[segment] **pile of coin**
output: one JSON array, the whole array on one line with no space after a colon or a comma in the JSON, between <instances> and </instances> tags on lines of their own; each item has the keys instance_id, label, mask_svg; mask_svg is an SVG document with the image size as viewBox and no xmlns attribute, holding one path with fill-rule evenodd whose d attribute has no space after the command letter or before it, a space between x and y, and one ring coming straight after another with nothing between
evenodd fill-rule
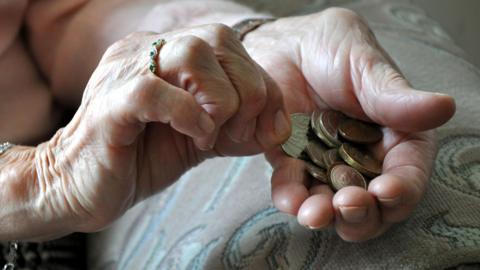
<instances>
[{"instance_id":1,"label":"pile of coin","mask_svg":"<svg viewBox=\"0 0 480 270\"><path fill-rule=\"evenodd\" d=\"M382 173L382 161L377 160L365 150L366 146L382 140L383 134L379 126L350 118L338 111L329 110L321 112L315 111L312 115L297 113L291 115L292 123L292 132L290 137L282 146L283 151L289 156L306 161L306 169L312 177L330 186L335 192L346 186L358 186L367 189L368 181Z\"/></svg>"}]
</instances>

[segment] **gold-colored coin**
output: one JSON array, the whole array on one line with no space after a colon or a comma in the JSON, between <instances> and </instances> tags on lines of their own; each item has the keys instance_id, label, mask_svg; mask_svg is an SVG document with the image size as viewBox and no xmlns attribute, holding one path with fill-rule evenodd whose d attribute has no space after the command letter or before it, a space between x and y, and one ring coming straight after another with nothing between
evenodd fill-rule
<instances>
[{"instance_id":1,"label":"gold-colored coin","mask_svg":"<svg viewBox=\"0 0 480 270\"><path fill-rule=\"evenodd\" d=\"M345 164L336 165L332 167L329 171L330 184L333 190L337 191L344 187L351 186L358 186L367 189L367 184L365 178L355 169Z\"/></svg>"},{"instance_id":2,"label":"gold-colored coin","mask_svg":"<svg viewBox=\"0 0 480 270\"><path fill-rule=\"evenodd\" d=\"M318 138L325 144L329 147L331 148L336 147L335 142L331 141L324 133L321 128L321 120L320 122L321 116L321 112L317 111L312 112L311 121L311 126L313 131Z\"/></svg>"},{"instance_id":3,"label":"gold-colored coin","mask_svg":"<svg viewBox=\"0 0 480 270\"><path fill-rule=\"evenodd\" d=\"M321 112L315 110L310 116L302 113L291 114L292 124L292 133L289 139L282 146L283 151L291 157L306 160L305 170L314 178L331 186L336 191L346 186L358 186L367 189L368 179L375 177L382 173L382 162L377 161L362 148L361 144L368 144L380 141L383 136L382 130L378 126L350 118L339 112L330 110ZM356 144L344 143L346 141Z\"/></svg>"},{"instance_id":4,"label":"gold-colored coin","mask_svg":"<svg viewBox=\"0 0 480 270\"><path fill-rule=\"evenodd\" d=\"M323 158L325 166L327 169L337 162L342 161L341 157L339 156L338 151L337 149L332 149L325 151L323 155Z\"/></svg>"},{"instance_id":5,"label":"gold-colored coin","mask_svg":"<svg viewBox=\"0 0 480 270\"><path fill-rule=\"evenodd\" d=\"M291 115L292 126L292 130L291 135L289 138L282 146L283 151L288 155L292 157L301 159L305 158L304 154L303 154L306 147L308 143L308 135L310 124L310 115L300 113L296 113Z\"/></svg>"},{"instance_id":6,"label":"gold-colored coin","mask_svg":"<svg viewBox=\"0 0 480 270\"><path fill-rule=\"evenodd\" d=\"M316 179L326 184L328 184L328 179L326 173L326 171L309 162L306 162L306 168L309 174L315 178Z\"/></svg>"},{"instance_id":7,"label":"gold-colored coin","mask_svg":"<svg viewBox=\"0 0 480 270\"><path fill-rule=\"evenodd\" d=\"M341 145L338 151L338 153L343 160L348 164L366 176L372 178L377 176L381 174L382 170L382 164L376 160L370 155L351 145L347 143Z\"/></svg>"},{"instance_id":8,"label":"gold-colored coin","mask_svg":"<svg viewBox=\"0 0 480 270\"><path fill-rule=\"evenodd\" d=\"M321 131L326 138L332 146L330 147L337 147L341 145L341 141L339 140L338 133L338 128L341 123L347 119L345 115L338 111L328 110L330 111L325 111L320 114L319 119L319 127Z\"/></svg>"},{"instance_id":9,"label":"gold-colored coin","mask_svg":"<svg viewBox=\"0 0 480 270\"><path fill-rule=\"evenodd\" d=\"M328 150L327 149L321 142L313 140L310 140L307 145L305 151L308 156L313 163L318 166L324 169L326 169L327 168L324 162L323 153Z\"/></svg>"},{"instance_id":10,"label":"gold-colored coin","mask_svg":"<svg viewBox=\"0 0 480 270\"><path fill-rule=\"evenodd\" d=\"M345 139L349 141L354 143L365 144L373 143L377 142L381 140L383 136L382 132L378 126L361 121L353 119L349 119L342 122L338 127L338 133Z\"/></svg>"}]
</instances>

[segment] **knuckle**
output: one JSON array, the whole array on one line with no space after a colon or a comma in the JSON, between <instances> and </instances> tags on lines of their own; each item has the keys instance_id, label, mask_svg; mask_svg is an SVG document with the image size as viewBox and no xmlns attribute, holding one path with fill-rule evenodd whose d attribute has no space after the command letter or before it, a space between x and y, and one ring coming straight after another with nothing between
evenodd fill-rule
<instances>
[{"instance_id":1,"label":"knuckle","mask_svg":"<svg viewBox=\"0 0 480 270\"><path fill-rule=\"evenodd\" d=\"M142 46L142 38L145 34L141 32L134 32L110 45L106 50L104 54L104 59L115 59L125 54L125 52L132 51L140 51Z\"/></svg>"},{"instance_id":2,"label":"knuckle","mask_svg":"<svg viewBox=\"0 0 480 270\"><path fill-rule=\"evenodd\" d=\"M156 85L155 81L150 79L148 77L144 78L141 78L135 81L131 90L128 94L127 98L130 102L139 106L145 106L155 100L156 89Z\"/></svg>"},{"instance_id":3,"label":"knuckle","mask_svg":"<svg viewBox=\"0 0 480 270\"><path fill-rule=\"evenodd\" d=\"M231 28L224 24L220 23L214 23L207 26L209 27L209 28L212 33L220 37L230 37L235 36L233 31Z\"/></svg>"},{"instance_id":4,"label":"knuckle","mask_svg":"<svg viewBox=\"0 0 480 270\"><path fill-rule=\"evenodd\" d=\"M206 88L205 84L205 80L202 79L203 77L201 73L196 69L194 65L183 65L183 66L179 68L180 72L178 72L178 76L179 86L183 89L184 89L189 93L193 95L195 95L201 90Z\"/></svg>"},{"instance_id":5,"label":"knuckle","mask_svg":"<svg viewBox=\"0 0 480 270\"><path fill-rule=\"evenodd\" d=\"M349 9L338 7L329 7L331 8L327 8L324 12L325 15L328 16L338 19L339 18L347 19L353 21L362 20L360 15L359 15L355 12Z\"/></svg>"},{"instance_id":6,"label":"knuckle","mask_svg":"<svg viewBox=\"0 0 480 270\"><path fill-rule=\"evenodd\" d=\"M356 26L352 28L367 41L372 42L375 40L375 36L368 24L365 18L356 12L349 9L337 7L331 7L324 11L328 21L332 21L339 22L349 27Z\"/></svg>"},{"instance_id":7,"label":"knuckle","mask_svg":"<svg viewBox=\"0 0 480 270\"><path fill-rule=\"evenodd\" d=\"M196 57L200 54L204 53L205 51L209 49L209 45L202 39L198 37L191 35L187 36L184 36L178 40L178 45L177 50L178 48L180 54L188 59L190 59L194 57Z\"/></svg>"},{"instance_id":8,"label":"knuckle","mask_svg":"<svg viewBox=\"0 0 480 270\"><path fill-rule=\"evenodd\" d=\"M111 45L107 48L104 54L104 58L109 58L119 54L125 46L126 45L126 41L124 39L120 39L122 40L117 41Z\"/></svg>"},{"instance_id":9,"label":"knuckle","mask_svg":"<svg viewBox=\"0 0 480 270\"><path fill-rule=\"evenodd\" d=\"M233 40L236 40L236 36L234 31L231 28L224 24L218 23L214 23L216 24L212 24L208 25L208 30L213 36L213 43L215 47L223 47L229 42Z\"/></svg>"}]
</instances>

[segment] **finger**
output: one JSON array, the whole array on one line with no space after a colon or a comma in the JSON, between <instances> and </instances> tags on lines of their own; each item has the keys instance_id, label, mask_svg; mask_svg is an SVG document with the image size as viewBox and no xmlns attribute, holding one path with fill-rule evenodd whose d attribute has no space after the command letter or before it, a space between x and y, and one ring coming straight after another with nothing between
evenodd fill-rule
<instances>
[{"instance_id":1,"label":"finger","mask_svg":"<svg viewBox=\"0 0 480 270\"><path fill-rule=\"evenodd\" d=\"M239 105L239 99L238 94L220 65L211 47L203 40L194 36L183 36L167 42L160 52L159 61L160 76L171 83L190 92L194 97L198 104L206 110L215 122L215 132L209 137L196 140L197 146L203 149L212 148L215 142L219 131L223 124L237 112Z\"/></svg>"},{"instance_id":2,"label":"finger","mask_svg":"<svg viewBox=\"0 0 480 270\"><path fill-rule=\"evenodd\" d=\"M453 98L447 95L422 91L413 88L399 71L391 58L379 44L365 21L358 15L351 11L343 9L331 9L325 13L326 24L330 26L324 30L329 34L328 43L323 46L316 45L311 48L307 48L302 51L302 59L309 59L303 62L305 75L310 83L325 102L335 109L343 111L352 116L369 119L388 127L407 132L414 132L428 130L441 125L451 118L455 110L455 104ZM320 58L327 53L335 55L327 58ZM322 71L330 76L321 76L317 75ZM324 47L333 47L329 51L325 51ZM325 41L319 38L317 44Z\"/></svg>"},{"instance_id":3,"label":"finger","mask_svg":"<svg viewBox=\"0 0 480 270\"><path fill-rule=\"evenodd\" d=\"M283 102L283 97L277 86L266 73L263 73L267 88L267 103L260 115L255 119L256 125L255 137L251 140L247 142L237 143L232 143L231 137L226 134L225 129L222 129L217 141L215 148L217 154L225 154L232 155L232 153L239 155L252 155L269 150L286 140L290 136L291 128L290 118L284 109ZM261 68L260 72L264 72Z\"/></svg>"},{"instance_id":4,"label":"finger","mask_svg":"<svg viewBox=\"0 0 480 270\"><path fill-rule=\"evenodd\" d=\"M367 38L353 46L352 50L353 62L351 67L352 83L355 94L363 110L369 118L376 122L400 131L414 132L428 130L440 126L451 118L455 111L455 103L452 97L444 94L421 91L413 88L384 49L378 42L366 23L359 18L359 23L364 34Z\"/></svg>"},{"instance_id":5,"label":"finger","mask_svg":"<svg viewBox=\"0 0 480 270\"><path fill-rule=\"evenodd\" d=\"M310 189L310 196L304 201L299 210L297 217L299 224L303 225L311 229L321 229L326 227L332 223L334 219L334 211L332 203L333 192L328 185L322 184L315 184Z\"/></svg>"},{"instance_id":6,"label":"finger","mask_svg":"<svg viewBox=\"0 0 480 270\"><path fill-rule=\"evenodd\" d=\"M263 76L266 85L267 93L267 103L258 117L257 124L258 128L257 128L255 137L264 150L270 149L274 146L282 143L289 138L291 131L291 124L289 115L286 111L282 95L280 89L270 76L259 66L259 69Z\"/></svg>"},{"instance_id":7,"label":"finger","mask_svg":"<svg viewBox=\"0 0 480 270\"><path fill-rule=\"evenodd\" d=\"M199 37L206 41L212 48L219 62L239 96L240 102L238 110L234 116L230 119L226 125L226 132L233 141L238 142L245 142L252 139L256 130L256 119L265 106L267 99L267 90L264 80L255 63L250 57L244 48L241 42L237 39L235 34L232 29L225 25L221 24L213 24L200 27L193 33Z\"/></svg>"},{"instance_id":8,"label":"finger","mask_svg":"<svg viewBox=\"0 0 480 270\"><path fill-rule=\"evenodd\" d=\"M402 221L408 217L420 201L424 194L427 186L435 155L435 148L433 136L433 132L425 132L407 137L397 144L389 149L384 160L383 171L382 175L372 180L369 185L369 192L377 197L381 211L383 221L389 223Z\"/></svg>"},{"instance_id":9,"label":"finger","mask_svg":"<svg viewBox=\"0 0 480 270\"><path fill-rule=\"evenodd\" d=\"M113 124L106 124L100 128L108 130L107 134L115 144L128 145L132 143L136 138L141 129L142 124L153 122L158 122L169 124L176 130L186 135L196 138L202 138L212 133L215 127L213 121L205 110L199 106L192 95L184 90L174 86L157 77L152 74L147 74L139 77L126 85L118 91L113 92L113 97L106 99L110 104L104 104L103 108L107 108L107 115ZM137 125L139 129L125 128L133 125Z\"/></svg>"},{"instance_id":10,"label":"finger","mask_svg":"<svg viewBox=\"0 0 480 270\"><path fill-rule=\"evenodd\" d=\"M416 90L410 87L403 77L389 66L383 68L383 74L378 70L365 70L366 76L364 83L363 89L357 90L357 96L363 109L370 119L378 123L400 131L411 132L415 132L427 130L438 127L448 121L453 115L455 111L455 103L452 97L438 93L432 93ZM382 65L376 65L374 69L380 69Z\"/></svg>"},{"instance_id":11,"label":"finger","mask_svg":"<svg viewBox=\"0 0 480 270\"><path fill-rule=\"evenodd\" d=\"M333 107L355 117L366 118L385 126L398 130L408 132L415 132L427 130L440 126L449 120L455 112L455 103L452 97L444 94L422 91L412 88L410 84L396 68L394 63L390 62L390 58L383 54L383 50L377 49L376 40L373 46L368 43L357 45L352 49L350 66L351 82L351 89L346 88L340 91L327 91L323 93L322 98Z\"/></svg>"},{"instance_id":12,"label":"finger","mask_svg":"<svg viewBox=\"0 0 480 270\"><path fill-rule=\"evenodd\" d=\"M335 224L336 230L339 236L346 241L362 241L373 238L381 233L385 229L386 225L381 223L380 216L374 197L362 188L350 186L340 189L334 196L333 201L333 205L336 214L335 219Z\"/></svg>"},{"instance_id":13,"label":"finger","mask_svg":"<svg viewBox=\"0 0 480 270\"><path fill-rule=\"evenodd\" d=\"M305 173L305 169L303 161L286 157L278 147L269 151L268 157L274 169L271 180L272 200L276 208L283 212L293 215L297 215L299 209L302 204L310 195L308 188L310 180Z\"/></svg>"}]
</instances>

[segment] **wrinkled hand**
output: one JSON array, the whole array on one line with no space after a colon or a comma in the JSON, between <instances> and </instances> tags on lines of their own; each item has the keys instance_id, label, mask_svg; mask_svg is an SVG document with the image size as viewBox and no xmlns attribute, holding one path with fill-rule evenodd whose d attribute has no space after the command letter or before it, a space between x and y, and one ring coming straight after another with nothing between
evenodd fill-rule
<instances>
[{"instance_id":1,"label":"wrinkled hand","mask_svg":"<svg viewBox=\"0 0 480 270\"><path fill-rule=\"evenodd\" d=\"M151 33L136 33L112 45L104 55L88 83L80 106L72 121L49 142L39 149L40 155L47 158L49 162L40 162L39 181L59 184L45 184L52 188L53 198L46 196L55 212L66 212L76 231L95 231L107 225L137 202L160 190L175 181L180 175L206 158L217 154L232 155L257 153L274 146L288 138L290 131L290 125L280 91L267 75L249 56L230 28L220 25L207 25L159 35ZM148 70L151 43L162 37L167 41L159 54L157 77Z\"/></svg>"},{"instance_id":2,"label":"wrinkled hand","mask_svg":"<svg viewBox=\"0 0 480 270\"><path fill-rule=\"evenodd\" d=\"M392 224L406 219L421 199L426 189L436 151L432 129L446 122L454 114L455 106L453 99L445 95L414 90L405 79L387 54L380 46L362 18L349 10L333 8L313 15L281 19L263 26L247 35L243 42L248 52L272 77L282 90L287 108L291 112L308 112L330 108L341 111L352 117L372 121L384 126L384 140L371 148L379 159L384 158L383 173L371 181L367 192L357 187L347 187L334 194L327 185L313 184L305 175L302 162L288 157L278 148L267 153L267 158L275 169L272 178L272 196L275 206L280 210L297 216L299 223L312 228L323 228L333 224L341 237L348 241L360 241L378 236Z\"/></svg>"}]
</instances>

